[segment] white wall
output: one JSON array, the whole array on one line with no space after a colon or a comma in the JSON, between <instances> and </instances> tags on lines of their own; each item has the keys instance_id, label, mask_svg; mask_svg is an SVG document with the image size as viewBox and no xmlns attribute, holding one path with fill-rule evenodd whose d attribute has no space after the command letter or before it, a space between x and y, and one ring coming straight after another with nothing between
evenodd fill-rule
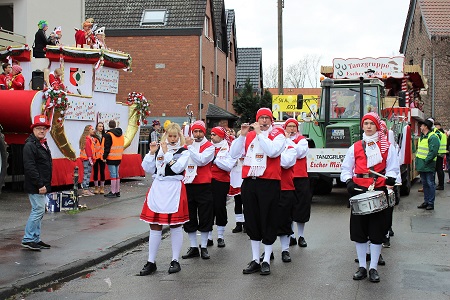
<instances>
[{"instance_id":1,"label":"white wall","mask_svg":"<svg viewBox=\"0 0 450 300\"><path fill-rule=\"evenodd\" d=\"M40 20L46 20L50 26L47 32L47 37L54 28L61 25L62 29L62 43L65 45L75 45L74 33L75 35L74 27L81 28L81 24L84 20L84 0L0 0L0 5L13 4L13 10L14 18L13 31L18 34L26 36L27 44L31 47L34 41L34 35L38 29L37 25Z\"/></svg>"}]
</instances>

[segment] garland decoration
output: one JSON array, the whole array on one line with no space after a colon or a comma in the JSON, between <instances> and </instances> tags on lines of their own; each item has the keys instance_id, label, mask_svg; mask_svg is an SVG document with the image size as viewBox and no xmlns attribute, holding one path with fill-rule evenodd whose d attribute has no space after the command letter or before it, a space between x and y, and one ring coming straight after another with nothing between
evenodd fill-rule
<instances>
[{"instance_id":1,"label":"garland decoration","mask_svg":"<svg viewBox=\"0 0 450 300\"><path fill-rule=\"evenodd\" d=\"M56 90L51 87L43 90L43 99L46 100L45 109L47 111L51 111L53 108L56 115L57 111L59 116L57 121L60 126L62 126L64 119L64 115L70 105L67 96L66 92L62 90Z\"/></svg>"},{"instance_id":2,"label":"garland decoration","mask_svg":"<svg viewBox=\"0 0 450 300\"><path fill-rule=\"evenodd\" d=\"M3 60L7 59L11 57L20 61L31 61L31 52L29 46L26 44L22 46L16 46L0 47L0 59Z\"/></svg>"},{"instance_id":3,"label":"garland decoration","mask_svg":"<svg viewBox=\"0 0 450 300\"><path fill-rule=\"evenodd\" d=\"M150 102L144 97L142 93L134 92L132 92L128 94L128 95L126 103L128 106L134 106L134 110L137 114L138 116L137 121L137 125L140 125L141 123L146 124L149 122L145 119L150 115L150 111L149 106Z\"/></svg>"}]
</instances>

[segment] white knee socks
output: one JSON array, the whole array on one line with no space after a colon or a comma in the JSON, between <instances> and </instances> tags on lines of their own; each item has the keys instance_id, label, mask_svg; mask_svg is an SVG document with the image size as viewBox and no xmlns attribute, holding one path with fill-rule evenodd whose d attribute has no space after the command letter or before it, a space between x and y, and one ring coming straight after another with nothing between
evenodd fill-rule
<instances>
[{"instance_id":1,"label":"white knee socks","mask_svg":"<svg viewBox=\"0 0 450 300\"><path fill-rule=\"evenodd\" d=\"M190 242L190 247L195 248L199 247L198 246L197 237L197 232L195 231L196 232L192 232L188 233L189 238Z\"/></svg>"},{"instance_id":2,"label":"white knee socks","mask_svg":"<svg viewBox=\"0 0 450 300\"><path fill-rule=\"evenodd\" d=\"M182 226L174 228L170 228L171 237L172 249L172 260L174 260L178 261L179 259L183 241L183 237Z\"/></svg>"},{"instance_id":3,"label":"white knee socks","mask_svg":"<svg viewBox=\"0 0 450 300\"><path fill-rule=\"evenodd\" d=\"M222 239L224 238L225 226L217 226L218 238L222 238Z\"/></svg>"},{"instance_id":4,"label":"white knee socks","mask_svg":"<svg viewBox=\"0 0 450 300\"><path fill-rule=\"evenodd\" d=\"M287 235L283 235L279 237L280 239L281 247L282 251L289 251L289 246L290 236Z\"/></svg>"},{"instance_id":5,"label":"white knee socks","mask_svg":"<svg viewBox=\"0 0 450 300\"><path fill-rule=\"evenodd\" d=\"M260 241L252 240L251 241L252 255L252 259L257 262L259 263L260 249Z\"/></svg>"},{"instance_id":6,"label":"white knee socks","mask_svg":"<svg viewBox=\"0 0 450 300\"><path fill-rule=\"evenodd\" d=\"M371 259L370 264L370 268L368 269L373 269L377 270L377 268L379 257L381 253L382 245L380 244L375 244L371 243L370 245Z\"/></svg>"},{"instance_id":7,"label":"white knee socks","mask_svg":"<svg viewBox=\"0 0 450 300\"><path fill-rule=\"evenodd\" d=\"M156 255L161 241L162 231L152 230L150 228L149 241L149 250L148 261L154 263L155 261Z\"/></svg>"},{"instance_id":8,"label":"white knee socks","mask_svg":"<svg viewBox=\"0 0 450 300\"><path fill-rule=\"evenodd\" d=\"M207 247L207 243L208 237L209 232L201 232L201 248L205 248Z\"/></svg>"},{"instance_id":9,"label":"white knee socks","mask_svg":"<svg viewBox=\"0 0 450 300\"><path fill-rule=\"evenodd\" d=\"M366 255L367 243L356 243L355 241L357 255L359 262L359 266L365 268L367 268L366 259Z\"/></svg>"},{"instance_id":10,"label":"white knee socks","mask_svg":"<svg viewBox=\"0 0 450 300\"><path fill-rule=\"evenodd\" d=\"M300 237L304 237L304 233L305 223L297 223L298 235Z\"/></svg>"}]
</instances>

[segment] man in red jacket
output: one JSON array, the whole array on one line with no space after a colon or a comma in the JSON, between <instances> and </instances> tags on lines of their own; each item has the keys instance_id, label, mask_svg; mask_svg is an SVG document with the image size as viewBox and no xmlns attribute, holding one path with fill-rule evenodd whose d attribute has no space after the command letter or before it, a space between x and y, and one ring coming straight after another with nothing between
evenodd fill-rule
<instances>
[{"instance_id":1,"label":"man in red jacket","mask_svg":"<svg viewBox=\"0 0 450 300\"><path fill-rule=\"evenodd\" d=\"M185 183L188 200L189 216L189 221L184 224L184 229L188 234L190 242L190 247L187 253L181 257L185 259L201 256L204 259L210 259L207 248L208 233L212 230L213 220L213 201L211 185L212 174L211 171L211 163L214 158L214 145L205 138L206 128L203 121L197 120L191 126L193 137L186 137L186 145L190 156L183 181ZM197 238L197 231L201 231L201 244L199 253Z\"/></svg>"},{"instance_id":2,"label":"man in red jacket","mask_svg":"<svg viewBox=\"0 0 450 300\"><path fill-rule=\"evenodd\" d=\"M286 139L283 128L277 127L272 127L273 118L271 110L267 108L260 108L256 115L256 122L251 125L254 130L249 132L250 124L241 124L241 134L232 145L230 151L231 157L238 158L245 154L242 171L243 181L241 189L247 233L251 241L252 255L252 260L243 271L244 275L260 271L260 275L270 275L270 258L272 251L272 245L276 239L277 228L276 217L276 209L280 196L280 183L281 177L280 156L285 148ZM264 257L261 266L259 262L259 250L261 241L264 245Z\"/></svg>"}]
</instances>

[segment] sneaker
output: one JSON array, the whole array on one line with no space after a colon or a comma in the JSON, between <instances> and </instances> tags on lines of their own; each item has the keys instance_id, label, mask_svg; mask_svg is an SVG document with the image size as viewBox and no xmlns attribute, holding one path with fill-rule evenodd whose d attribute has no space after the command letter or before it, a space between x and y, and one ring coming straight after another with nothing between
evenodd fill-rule
<instances>
[{"instance_id":1,"label":"sneaker","mask_svg":"<svg viewBox=\"0 0 450 300\"><path fill-rule=\"evenodd\" d=\"M115 193L116 198L117 197L120 197L120 195L121 197L120 192L119 192Z\"/></svg>"},{"instance_id":2,"label":"sneaker","mask_svg":"<svg viewBox=\"0 0 450 300\"><path fill-rule=\"evenodd\" d=\"M106 194L105 193L104 197L110 198L114 198L117 196L115 195L117 194L110 192Z\"/></svg>"},{"instance_id":3,"label":"sneaker","mask_svg":"<svg viewBox=\"0 0 450 300\"><path fill-rule=\"evenodd\" d=\"M31 242L22 242L22 247L35 251L41 251L41 249L40 245L37 244L39 243Z\"/></svg>"},{"instance_id":4,"label":"sneaker","mask_svg":"<svg viewBox=\"0 0 450 300\"><path fill-rule=\"evenodd\" d=\"M51 247L50 245L45 243L42 241L38 242L37 245L39 245L41 249L50 249Z\"/></svg>"}]
</instances>

